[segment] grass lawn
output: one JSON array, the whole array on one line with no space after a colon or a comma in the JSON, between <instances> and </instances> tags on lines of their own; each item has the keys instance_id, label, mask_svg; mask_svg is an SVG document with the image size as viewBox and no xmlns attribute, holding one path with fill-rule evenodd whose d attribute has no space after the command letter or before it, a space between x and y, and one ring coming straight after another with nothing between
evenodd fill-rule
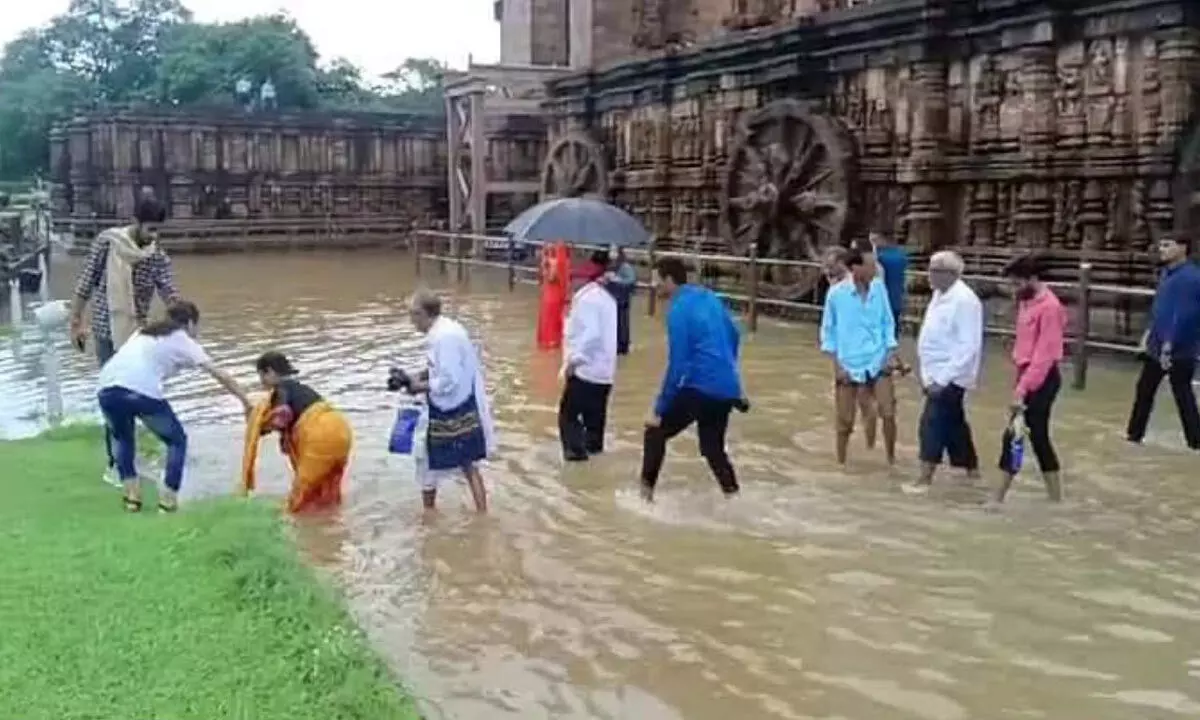
<instances>
[{"instance_id":1,"label":"grass lawn","mask_svg":"<svg viewBox=\"0 0 1200 720\"><path fill-rule=\"evenodd\" d=\"M235 500L193 504L174 516L123 513L117 491L100 483L98 465L102 452L98 428L60 429L38 439L0 444L0 718L16 720L341 720L414 720L418 715L409 699L363 639L332 591L298 560L274 504Z\"/></svg>"}]
</instances>

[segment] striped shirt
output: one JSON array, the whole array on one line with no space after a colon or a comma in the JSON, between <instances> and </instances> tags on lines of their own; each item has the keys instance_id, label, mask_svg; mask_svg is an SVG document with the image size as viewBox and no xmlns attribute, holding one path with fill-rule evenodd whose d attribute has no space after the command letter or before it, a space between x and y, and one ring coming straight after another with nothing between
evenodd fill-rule
<instances>
[{"instance_id":1,"label":"striped shirt","mask_svg":"<svg viewBox=\"0 0 1200 720\"><path fill-rule=\"evenodd\" d=\"M109 253L110 239L107 231L98 236L93 242L88 260L78 277L75 289L75 296L82 305L93 299L91 326L93 338L111 339L112 335L107 289L107 261ZM148 258L134 265L132 275L136 319L139 325L145 324L154 295L157 291L164 303L170 304L180 299L170 259L160 248Z\"/></svg>"}]
</instances>

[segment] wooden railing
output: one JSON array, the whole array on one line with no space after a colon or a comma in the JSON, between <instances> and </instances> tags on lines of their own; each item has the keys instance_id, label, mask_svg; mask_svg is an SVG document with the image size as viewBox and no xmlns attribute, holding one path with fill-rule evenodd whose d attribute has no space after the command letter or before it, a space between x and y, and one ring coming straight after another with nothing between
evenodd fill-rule
<instances>
[{"instance_id":1,"label":"wooden railing","mask_svg":"<svg viewBox=\"0 0 1200 720\"><path fill-rule=\"evenodd\" d=\"M707 267L729 265L740 268L741 285L737 289L712 287L724 298L744 309L748 331L755 332L764 309L790 311L816 316L822 309L821 304L770 297L764 293L763 270L773 267L799 268L819 273L820 263L761 258L753 244L746 256L710 253L659 250L653 241L646 249L627 249L630 261L641 267L644 279L639 278L638 287L654 289L655 277L649 270L659 258L676 257L690 263L702 282ZM469 268L492 268L506 271L510 290L518 283L536 284L537 280L536 251L543 243L511 241L506 237L420 230L412 235L413 262L419 275L430 261L446 273L452 264L457 281L464 282ZM1046 283L1074 310L1074 319L1068 341L1073 362L1074 386L1081 389L1086 386L1089 357L1096 350L1132 355L1141 351L1137 344L1116 342L1095 337L1092 330L1093 315L1102 305L1096 302L1097 297L1137 301L1148 306L1155 293L1150 288L1094 283L1091 263L1080 263L1074 281L1051 281ZM976 287L999 288L1006 284L1004 278L991 274L972 273L969 266L962 279ZM919 324L923 308L905 308L904 322L913 328ZM989 335L1013 336L1012 326L988 323L985 329ZM926 276L922 269L913 269L907 273L910 286L924 283ZM647 310L652 317L656 312L657 300L655 292L649 292ZM603 250L602 246L574 245L578 249Z\"/></svg>"},{"instance_id":2,"label":"wooden railing","mask_svg":"<svg viewBox=\"0 0 1200 720\"><path fill-rule=\"evenodd\" d=\"M414 228L414 222L408 217L348 218L329 216L317 218L239 219L206 219L170 220L160 226L159 237L161 246L175 252L213 252L281 248L329 247L398 245L407 246L409 237ZM112 219L60 220L55 221L55 230L72 235L77 239L75 251L85 251L90 238L107 228L126 224Z\"/></svg>"}]
</instances>

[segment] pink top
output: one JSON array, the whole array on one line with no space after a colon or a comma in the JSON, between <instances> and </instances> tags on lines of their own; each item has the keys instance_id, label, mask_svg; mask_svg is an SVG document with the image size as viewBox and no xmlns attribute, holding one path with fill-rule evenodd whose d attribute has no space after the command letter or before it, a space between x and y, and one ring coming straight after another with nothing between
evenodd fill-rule
<instances>
[{"instance_id":1,"label":"pink top","mask_svg":"<svg viewBox=\"0 0 1200 720\"><path fill-rule=\"evenodd\" d=\"M1042 386L1051 370L1063 358L1067 313L1059 299L1047 288L1043 288L1036 296L1019 304L1016 326L1016 335L1012 353L1012 359L1017 368L1016 396L1022 400Z\"/></svg>"}]
</instances>

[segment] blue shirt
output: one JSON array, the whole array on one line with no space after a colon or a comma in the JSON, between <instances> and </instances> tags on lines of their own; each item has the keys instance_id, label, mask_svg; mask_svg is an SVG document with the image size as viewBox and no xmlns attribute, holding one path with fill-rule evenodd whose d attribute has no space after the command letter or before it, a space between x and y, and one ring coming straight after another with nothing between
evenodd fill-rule
<instances>
[{"instance_id":1,"label":"blue shirt","mask_svg":"<svg viewBox=\"0 0 1200 720\"><path fill-rule=\"evenodd\" d=\"M877 280L870 283L865 298L850 278L833 286L826 297L820 332L821 350L835 357L838 363L854 382L863 382L876 377L881 373L889 353L896 348L895 322L888 299L886 286Z\"/></svg>"},{"instance_id":2,"label":"blue shirt","mask_svg":"<svg viewBox=\"0 0 1200 720\"><path fill-rule=\"evenodd\" d=\"M908 266L908 258L907 251L902 247L893 245L884 247L877 250L877 261L883 271L889 302L894 314L898 315L903 311L905 299L906 285L906 273Z\"/></svg>"},{"instance_id":3,"label":"blue shirt","mask_svg":"<svg viewBox=\"0 0 1200 720\"><path fill-rule=\"evenodd\" d=\"M1151 310L1151 323L1147 346L1148 351L1155 356L1159 355L1164 344L1171 344L1171 356L1178 358L1194 358L1200 355L1200 265L1189 261L1163 271Z\"/></svg>"},{"instance_id":4,"label":"blue shirt","mask_svg":"<svg viewBox=\"0 0 1200 720\"><path fill-rule=\"evenodd\" d=\"M668 355L667 366L661 390L655 404L655 414L662 418L680 390L687 387L717 400L736 400L743 397L738 368L740 333L723 301L709 289L686 283L675 293L666 320Z\"/></svg>"}]
</instances>

